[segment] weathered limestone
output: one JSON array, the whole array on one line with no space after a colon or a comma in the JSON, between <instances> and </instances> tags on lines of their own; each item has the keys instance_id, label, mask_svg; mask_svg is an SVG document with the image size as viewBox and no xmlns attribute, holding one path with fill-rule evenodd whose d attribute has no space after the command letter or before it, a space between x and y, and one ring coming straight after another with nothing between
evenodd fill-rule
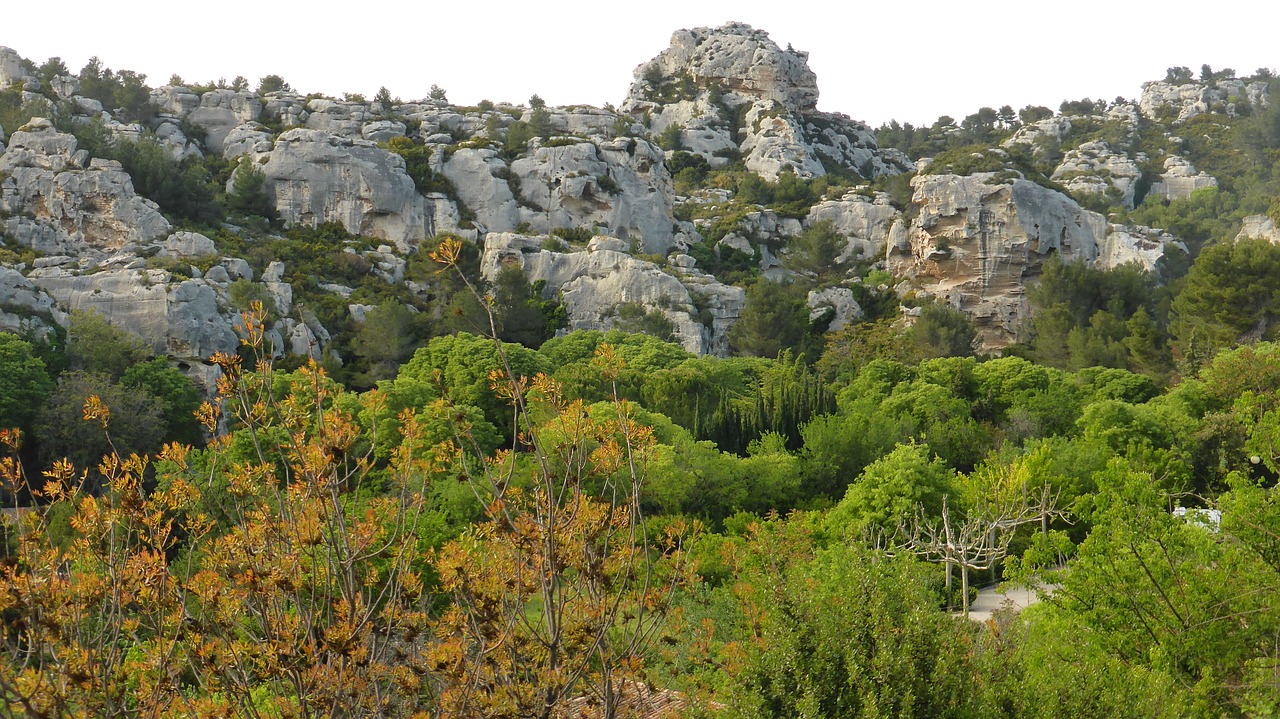
<instances>
[{"instance_id":1,"label":"weathered limestone","mask_svg":"<svg viewBox=\"0 0 1280 719\"><path fill-rule=\"evenodd\" d=\"M23 217L16 223L12 217L7 227L18 242L44 251L57 250L73 251L92 247L114 249L130 243L145 244L168 235L172 228L154 203L135 194L131 179L118 162L94 159L86 164L87 153L77 150L74 136L57 132L47 120L38 117L10 138L10 147L0 158L0 172L8 175L0 185L0 211Z\"/></svg>"},{"instance_id":2,"label":"weathered limestone","mask_svg":"<svg viewBox=\"0 0 1280 719\"><path fill-rule=\"evenodd\" d=\"M1050 179L1060 182L1072 192L1116 196L1120 204L1129 209L1133 209L1136 185L1142 175L1137 162L1124 154L1116 151L1106 141L1093 141L1082 144L1066 153L1062 161L1052 174Z\"/></svg>"},{"instance_id":3,"label":"weathered limestone","mask_svg":"<svg viewBox=\"0 0 1280 719\"><path fill-rule=\"evenodd\" d=\"M1280 244L1280 229L1271 217L1264 215L1254 215L1243 218L1242 227L1236 238L1237 240L1244 239L1264 239L1273 244Z\"/></svg>"},{"instance_id":4,"label":"weathered limestone","mask_svg":"<svg viewBox=\"0 0 1280 719\"><path fill-rule=\"evenodd\" d=\"M68 310L91 310L100 313L115 326L137 335L157 353L177 358L202 360L217 351L234 352L239 342L230 321L221 313L214 287L205 280L176 280L163 270L127 269L108 269L94 274L74 275L62 270L52 270L31 278L34 285L54 299L59 307Z\"/></svg>"},{"instance_id":5,"label":"weathered limestone","mask_svg":"<svg viewBox=\"0 0 1280 719\"><path fill-rule=\"evenodd\" d=\"M810 321L815 322L830 314L830 320L826 331L837 331L846 327L849 323L862 317L863 312L851 289L837 286L808 292L807 305L810 310Z\"/></svg>"},{"instance_id":6,"label":"weathered limestone","mask_svg":"<svg viewBox=\"0 0 1280 719\"><path fill-rule=\"evenodd\" d=\"M622 138L615 140L540 147L511 165L511 175L518 180L522 196L540 210L520 215L535 229L546 232L552 227L596 226L625 241L635 241L645 252L665 254L673 245L672 187L661 149L643 140Z\"/></svg>"},{"instance_id":7,"label":"weathered limestone","mask_svg":"<svg viewBox=\"0 0 1280 719\"><path fill-rule=\"evenodd\" d=\"M927 175L913 179L913 200L920 212L902 239L888 248L888 269L896 275L905 277L924 294L940 298L971 315L986 349L1001 348L1014 342L1027 312L1024 287L1039 274L1041 264L1054 253L1068 259L1092 262L1097 256L1097 242L1108 233L1106 219L1082 208L1066 196L1023 179L1007 184L988 184L993 176L988 172L971 176Z\"/></svg>"},{"instance_id":8,"label":"weathered limestone","mask_svg":"<svg viewBox=\"0 0 1280 719\"><path fill-rule=\"evenodd\" d=\"M632 303L661 312L674 324L677 341L690 351L699 354L727 352L727 329L737 317L745 301L744 290L723 285L698 273L678 278L663 271L651 262L636 259L618 250L619 244L615 238L599 237L593 239L585 252L562 253L541 249L543 238L507 233L491 233L486 238L481 268L486 277L492 280L503 266L513 265L522 268L531 282L544 281L549 294L559 290L570 319L570 329L604 329L611 328L618 306ZM705 309L710 321L709 327L698 321L700 308Z\"/></svg>"},{"instance_id":9,"label":"weathered limestone","mask_svg":"<svg viewBox=\"0 0 1280 719\"><path fill-rule=\"evenodd\" d=\"M1161 81L1144 83L1139 106L1144 116L1155 118L1166 112L1174 114L1174 123L1181 123L1197 115L1214 111L1235 114L1240 103L1245 103L1257 107L1266 107L1270 101L1268 83L1263 81L1248 83L1233 78L1209 84L1195 82L1176 84Z\"/></svg>"},{"instance_id":10,"label":"weathered limestone","mask_svg":"<svg viewBox=\"0 0 1280 719\"><path fill-rule=\"evenodd\" d=\"M807 53L779 48L765 33L738 22L719 27L677 31L672 37L671 46L649 62L640 65L621 112L648 120L650 132L660 133L672 126L681 128L681 139L692 150L717 165L734 145L730 120L736 108L747 106L740 152L747 168L772 181L787 171L808 179L838 169L852 170L867 178L905 171L909 163L899 151L880 151L869 128L842 115L816 112L818 93L815 74L808 68Z\"/></svg>"},{"instance_id":11,"label":"weathered limestone","mask_svg":"<svg viewBox=\"0 0 1280 719\"><path fill-rule=\"evenodd\" d=\"M873 200L859 193L848 193L839 200L824 201L812 207L804 221L804 227L811 227L821 222L830 222L838 233L848 238L848 244L840 259L845 260L855 257L865 260L883 257L891 232L902 216L891 204L888 195L879 192Z\"/></svg>"},{"instance_id":12,"label":"weathered limestone","mask_svg":"<svg viewBox=\"0 0 1280 719\"><path fill-rule=\"evenodd\" d=\"M192 110L186 116L186 120L206 131L205 145L210 152L222 154L224 147L224 140L233 128L245 123L255 121L259 118L263 106L255 92L217 89L204 93L200 100L200 106Z\"/></svg>"},{"instance_id":13,"label":"weathered limestone","mask_svg":"<svg viewBox=\"0 0 1280 719\"><path fill-rule=\"evenodd\" d=\"M250 156L266 177L265 189L274 197L277 211L286 222L316 225L326 222L340 222L350 233L376 237L393 243L403 251L408 251L418 240L435 233L429 225L423 199L406 173L404 159L365 140L352 140L316 130L294 129L281 134L270 152Z\"/></svg>"},{"instance_id":14,"label":"weathered limestone","mask_svg":"<svg viewBox=\"0 0 1280 719\"><path fill-rule=\"evenodd\" d=\"M1175 250L1185 254L1189 251L1185 245L1166 232L1145 226L1126 226L1111 224L1107 235L1099 241L1098 250L1095 266L1101 269L1113 269L1125 264L1136 263L1148 271L1159 272L1158 263L1170 252Z\"/></svg>"},{"instance_id":15,"label":"weathered limestone","mask_svg":"<svg viewBox=\"0 0 1280 719\"><path fill-rule=\"evenodd\" d=\"M1149 193L1166 201L1188 199L1195 190L1218 186L1217 179L1203 172L1198 173L1189 160L1175 155L1166 159L1164 165L1165 171L1160 177L1160 181L1153 183Z\"/></svg>"}]
</instances>

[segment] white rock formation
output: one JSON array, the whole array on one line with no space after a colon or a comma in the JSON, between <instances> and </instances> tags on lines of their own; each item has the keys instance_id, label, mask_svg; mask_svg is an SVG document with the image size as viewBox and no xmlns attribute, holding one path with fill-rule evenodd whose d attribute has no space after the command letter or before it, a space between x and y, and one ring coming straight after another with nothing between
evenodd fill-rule
<instances>
[{"instance_id":1,"label":"white rock formation","mask_svg":"<svg viewBox=\"0 0 1280 719\"><path fill-rule=\"evenodd\" d=\"M1176 85L1165 81L1143 83L1139 106L1143 114L1150 118L1156 118L1166 111L1174 114L1176 123L1181 123L1197 115L1214 111L1233 114L1239 103L1245 102L1255 107L1266 107L1270 101L1268 83L1263 81L1248 83L1238 79L1229 79L1210 84L1195 82Z\"/></svg>"},{"instance_id":2,"label":"white rock formation","mask_svg":"<svg viewBox=\"0 0 1280 719\"><path fill-rule=\"evenodd\" d=\"M1217 179L1203 172L1197 173L1195 167L1185 158L1175 155L1167 158L1164 164L1165 171L1158 182L1153 183L1149 193L1166 201L1188 199L1195 190L1218 186Z\"/></svg>"},{"instance_id":3,"label":"white rock formation","mask_svg":"<svg viewBox=\"0 0 1280 719\"><path fill-rule=\"evenodd\" d=\"M488 148L461 148L454 152L440 168L440 172L452 183L461 204L476 214L475 223L482 232L512 232L521 220L520 208L508 184L502 177L511 171L495 150ZM433 157L433 161L443 153L438 152Z\"/></svg>"},{"instance_id":4,"label":"white rock formation","mask_svg":"<svg viewBox=\"0 0 1280 719\"><path fill-rule=\"evenodd\" d=\"M172 228L154 203L135 194L131 179L118 162L94 159L86 164L87 154L78 150L74 136L57 132L47 119L37 118L11 136L9 149L0 158L0 174L7 175L0 185L0 211L19 216L10 218L6 228L18 242L44 252L78 252L89 247L115 249L130 243L145 244L168 235Z\"/></svg>"},{"instance_id":5,"label":"white rock formation","mask_svg":"<svg viewBox=\"0 0 1280 719\"><path fill-rule=\"evenodd\" d=\"M887 195L879 192L873 200L861 194L850 192L838 200L824 201L812 207L804 221L804 227L811 227L820 222L831 222L838 233L848 238L848 243L840 258L844 261L854 256L865 260L883 257L892 230L902 215L891 205Z\"/></svg>"},{"instance_id":6,"label":"white rock formation","mask_svg":"<svg viewBox=\"0 0 1280 719\"><path fill-rule=\"evenodd\" d=\"M1170 252L1176 250L1184 254L1188 253L1187 247L1168 233L1161 230L1143 226L1126 226L1111 224L1107 235L1099 241L1095 266L1102 269L1113 269L1122 265L1136 263L1149 271L1159 271L1158 262Z\"/></svg>"},{"instance_id":7,"label":"white rock formation","mask_svg":"<svg viewBox=\"0 0 1280 719\"><path fill-rule=\"evenodd\" d=\"M33 91L39 91L39 79L27 71L20 55L11 48L0 46L0 90L8 89L16 83L22 83L25 89Z\"/></svg>"},{"instance_id":8,"label":"white rock formation","mask_svg":"<svg viewBox=\"0 0 1280 719\"><path fill-rule=\"evenodd\" d=\"M670 47L634 71L635 80L620 110L638 119L648 118L650 131L658 134L673 125L680 127L682 140L694 151L712 161L732 143L731 117L738 107L748 106L740 151L748 168L773 181L783 172L793 172L806 179L839 169L851 170L868 178L905 171L907 158L898 151L880 151L869 128L842 115L817 113L818 83L807 62L807 53L779 48L764 32L736 22L715 28L698 28L674 32Z\"/></svg>"},{"instance_id":9,"label":"white rock formation","mask_svg":"<svg viewBox=\"0 0 1280 719\"><path fill-rule=\"evenodd\" d=\"M281 134L271 151L250 156L266 177L265 189L274 197L277 211L286 222L316 225L326 222L340 222L350 233L376 237L393 243L403 251L409 251L417 241L435 233L425 208L425 202L406 173L404 159L365 140L352 140L316 130L294 129Z\"/></svg>"},{"instance_id":10,"label":"white rock formation","mask_svg":"<svg viewBox=\"0 0 1280 719\"><path fill-rule=\"evenodd\" d=\"M1273 244L1280 244L1280 229L1272 219L1265 215L1252 215L1244 218L1242 222L1242 228L1235 239L1264 239Z\"/></svg>"},{"instance_id":11,"label":"white rock formation","mask_svg":"<svg viewBox=\"0 0 1280 719\"><path fill-rule=\"evenodd\" d=\"M19 271L0 265L0 331L16 333L31 331L42 334L55 324L66 324L66 314L58 309L52 297L39 289Z\"/></svg>"},{"instance_id":12,"label":"white rock formation","mask_svg":"<svg viewBox=\"0 0 1280 719\"><path fill-rule=\"evenodd\" d=\"M1050 179L1060 182L1072 192L1106 195L1114 193L1123 207L1133 209L1136 184L1142 175L1137 161L1116 150L1106 141L1093 141L1084 143L1066 153L1062 161L1052 174Z\"/></svg>"},{"instance_id":13,"label":"white rock formation","mask_svg":"<svg viewBox=\"0 0 1280 719\"><path fill-rule=\"evenodd\" d=\"M156 352L178 358L203 360L216 351L234 352L239 343L231 322L221 311L214 286L204 280L177 280L164 270L126 269L108 269L94 274L74 275L64 270L51 270L31 277L34 286L51 296L62 309L96 311L108 319L112 325L137 335Z\"/></svg>"},{"instance_id":14,"label":"white rock formation","mask_svg":"<svg viewBox=\"0 0 1280 719\"><path fill-rule=\"evenodd\" d=\"M852 321L859 319L863 316L863 311L850 289L846 287L837 287L809 291L807 298L807 305L810 310L810 321L814 322L829 314L831 318L826 330L833 332L844 328Z\"/></svg>"},{"instance_id":15,"label":"white rock formation","mask_svg":"<svg viewBox=\"0 0 1280 719\"><path fill-rule=\"evenodd\" d=\"M521 214L522 220L540 232L548 232L551 227L596 226L625 241L633 241L646 252L665 254L673 245L672 186L664 162L664 154L659 148L644 140L621 138L614 140L539 147L527 156L513 162L509 171L520 183L522 196L540 210Z\"/></svg>"},{"instance_id":16,"label":"white rock formation","mask_svg":"<svg viewBox=\"0 0 1280 719\"><path fill-rule=\"evenodd\" d=\"M211 153L222 153L225 139L232 129L240 125L257 120L262 112L262 103L256 94L248 91L236 91L228 89L216 89L205 93L200 100L200 106L190 111L185 119L206 131L205 145Z\"/></svg>"},{"instance_id":17,"label":"white rock formation","mask_svg":"<svg viewBox=\"0 0 1280 719\"><path fill-rule=\"evenodd\" d=\"M584 252L562 253L541 249L544 238L507 233L492 233L486 236L481 270L491 281L504 266L513 265L522 268L531 282L545 281L547 293L559 292L570 319L570 329L606 329L611 327L618 307L630 303L639 304L649 311L659 310L674 324L677 341L692 353L727 353L727 331L740 313L745 301L745 292L739 288L723 285L699 273L680 277L664 272L653 263L637 259L616 249L624 244L613 238L595 237ZM699 322L700 318L709 319L709 325Z\"/></svg>"}]
</instances>

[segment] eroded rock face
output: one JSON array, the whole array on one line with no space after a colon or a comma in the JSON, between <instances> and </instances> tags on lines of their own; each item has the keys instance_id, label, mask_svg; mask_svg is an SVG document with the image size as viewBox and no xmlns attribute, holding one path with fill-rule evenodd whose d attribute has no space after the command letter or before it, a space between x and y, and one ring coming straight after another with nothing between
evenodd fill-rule
<instances>
[{"instance_id":1,"label":"eroded rock face","mask_svg":"<svg viewBox=\"0 0 1280 719\"><path fill-rule=\"evenodd\" d=\"M6 89L16 83L23 83L25 88L32 91L39 91L39 80L28 72L17 52L7 47L0 46L0 89Z\"/></svg>"},{"instance_id":2,"label":"eroded rock face","mask_svg":"<svg viewBox=\"0 0 1280 719\"><path fill-rule=\"evenodd\" d=\"M849 323L862 317L863 311L850 289L846 287L829 287L824 289L809 291L807 298L807 305L810 310L810 321L814 322L829 316L828 331L837 331L846 327Z\"/></svg>"},{"instance_id":3,"label":"eroded rock face","mask_svg":"<svg viewBox=\"0 0 1280 719\"><path fill-rule=\"evenodd\" d=\"M687 73L695 84L714 83L725 89L725 102L733 106L758 100L772 100L794 111L814 110L818 98L817 77L808 67L808 53L792 50L782 50L763 32L741 23L730 23L717 28L697 28L673 32L670 47L653 59L637 68L628 99L652 99L660 93L666 83L677 83Z\"/></svg>"},{"instance_id":4,"label":"eroded rock face","mask_svg":"<svg viewBox=\"0 0 1280 719\"><path fill-rule=\"evenodd\" d=\"M1187 255L1188 251L1185 245L1166 232L1145 226L1125 226L1113 224L1109 226L1109 232L1099 243L1095 267L1102 269L1113 269L1122 265L1135 263L1152 272L1159 272L1158 263L1171 252L1177 251Z\"/></svg>"},{"instance_id":5,"label":"eroded rock face","mask_svg":"<svg viewBox=\"0 0 1280 719\"><path fill-rule=\"evenodd\" d=\"M899 151L880 151L869 128L842 115L816 112L818 93L816 77L807 64L807 53L779 48L765 33L738 22L718 27L676 31L669 48L635 70L635 80L620 110L636 118L648 118L650 132L659 133L675 125L687 147L717 165L734 144L731 120L736 108L747 106L742 144L737 147L749 169L772 181L786 171L808 179L840 168L856 172L867 178L904 171L909 162Z\"/></svg>"},{"instance_id":6,"label":"eroded rock face","mask_svg":"<svg viewBox=\"0 0 1280 719\"><path fill-rule=\"evenodd\" d=\"M106 317L112 325L137 335L157 353L177 358L201 360L218 351L234 352L239 342L229 319L221 313L213 285L204 280L177 280L163 270L115 269L77 276L59 269L31 275L33 285L53 298L59 307L69 310L93 310Z\"/></svg>"},{"instance_id":7,"label":"eroded rock face","mask_svg":"<svg viewBox=\"0 0 1280 719\"><path fill-rule=\"evenodd\" d=\"M1024 288L1038 276L1042 263L1055 253L1069 260L1093 261L1097 256L1097 242L1107 234L1108 226L1102 215L1085 210L1066 196L1023 179L1008 184L994 183L989 172L970 176L928 175L913 179L913 200L920 212L900 241L889 246L887 259L890 272L904 277L923 294L941 298L971 315L987 350L1000 348L1013 344L1027 312Z\"/></svg>"},{"instance_id":8,"label":"eroded rock face","mask_svg":"<svg viewBox=\"0 0 1280 719\"><path fill-rule=\"evenodd\" d=\"M205 93L201 97L199 107L192 109L185 119L206 131L205 146L212 152L222 154L225 139L232 129L244 123L255 121L259 118L263 106L255 92L217 89Z\"/></svg>"},{"instance_id":9,"label":"eroded rock face","mask_svg":"<svg viewBox=\"0 0 1280 719\"><path fill-rule=\"evenodd\" d=\"M135 194L131 179L118 162L96 159L86 162L87 153L77 150L74 136L57 132L46 119L37 118L12 136L9 149L0 158L0 172L9 175L0 186L0 211L21 217L11 217L6 227L18 242L46 253L74 253L90 248L115 249L130 243L145 244L167 236L172 228L154 203Z\"/></svg>"},{"instance_id":10,"label":"eroded rock face","mask_svg":"<svg viewBox=\"0 0 1280 719\"><path fill-rule=\"evenodd\" d=\"M1203 172L1198 172L1189 160L1176 155L1168 157L1164 164L1165 171L1158 182L1152 184L1150 193L1167 201L1181 199L1188 199L1195 190L1218 186L1217 179Z\"/></svg>"},{"instance_id":11,"label":"eroded rock face","mask_svg":"<svg viewBox=\"0 0 1280 719\"><path fill-rule=\"evenodd\" d=\"M284 221L315 226L327 222L340 222L350 233L375 237L391 242L406 252L419 240L434 233L434 228L429 227L423 199L406 173L404 159L365 140L352 140L316 130L294 129L281 134L271 151L251 156L266 177L265 189L274 197L277 211Z\"/></svg>"},{"instance_id":12,"label":"eroded rock face","mask_svg":"<svg viewBox=\"0 0 1280 719\"><path fill-rule=\"evenodd\" d=\"M1272 219L1265 215L1252 215L1244 218L1242 222L1242 228L1235 239L1264 239L1273 244L1280 244L1280 229Z\"/></svg>"},{"instance_id":13,"label":"eroded rock face","mask_svg":"<svg viewBox=\"0 0 1280 719\"><path fill-rule=\"evenodd\" d=\"M804 221L805 227L811 227L821 222L830 222L838 233L848 238L848 244L841 256L842 260L854 257L864 259L875 259L883 256L893 228L900 221L901 215L890 203L888 196L880 193L873 199L857 193L848 193L839 200L824 201L812 207Z\"/></svg>"},{"instance_id":14,"label":"eroded rock face","mask_svg":"<svg viewBox=\"0 0 1280 719\"><path fill-rule=\"evenodd\" d=\"M523 198L542 210L526 217L531 227L547 233L553 227L572 227L595 226L606 229L611 236L634 242L646 252L665 254L673 245L672 189L662 150L643 140L620 138L615 140L540 147L527 156L513 162L509 171L518 180Z\"/></svg>"},{"instance_id":15,"label":"eroded rock face","mask_svg":"<svg viewBox=\"0 0 1280 719\"><path fill-rule=\"evenodd\" d=\"M18 271L4 266L0 266L0 331L16 333L21 333L30 331L42 335L55 324L62 324L66 322L66 315L58 309L52 297L42 291Z\"/></svg>"},{"instance_id":16,"label":"eroded rock face","mask_svg":"<svg viewBox=\"0 0 1280 719\"><path fill-rule=\"evenodd\" d=\"M487 232L512 232L521 220L520 208L508 184L502 176L511 171L495 150L488 148L462 148L453 153L441 167L441 172L452 184L461 203L476 214L476 226ZM433 159L442 153L436 152Z\"/></svg>"},{"instance_id":17,"label":"eroded rock face","mask_svg":"<svg viewBox=\"0 0 1280 719\"><path fill-rule=\"evenodd\" d=\"M486 238L481 270L492 281L504 266L514 265L524 270L530 282L545 281L548 294L559 291L570 319L570 329L607 329L612 327L619 305L635 303L650 311L659 310L673 323L677 341L692 353L727 353L727 332L746 302L743 289L723 285L699 273L679 278L663 271L652 263L637 259L618 249L625 244L614 238L596 237L586 251L566 253L542 249L543 238L507 233L491 233ZM700 308L704 309L709 325L698 322Z\"/></svg>"}]
</instances>

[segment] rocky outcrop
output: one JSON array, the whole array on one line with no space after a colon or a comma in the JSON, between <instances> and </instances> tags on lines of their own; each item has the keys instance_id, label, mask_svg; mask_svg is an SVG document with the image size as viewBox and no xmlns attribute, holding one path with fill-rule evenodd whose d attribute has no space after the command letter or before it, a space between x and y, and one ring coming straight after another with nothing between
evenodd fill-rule
<instances>
[{"instance_id":1,"label":"rocky outcrop","mask_svg":"<svg viewBox=\"0 0 1280 719\"><path fill-rule=\"evenodd\" d=\"M1171 252L1175 251L1188 255L1187 247L1171 235L1161 230L1143 226L1126 226L1111 224L1106 236L1099 241L1095 266L1102 269L1113 269L1122 265L1136 263L1146 270L1154 272L1160 272L1159 262Z\"/></svg>"},{"instance_id":2,"label":"rocky outcrop","mask_svg":"<svg viewBox=\"0 0 1280 719\"><path fill-rule=\"evenodd\" d=\"M56 324L63 324L67 321L65 313L58 309L52 297L42 291L17 270L0 266L0 332L24 333L31 332L42 335Z\"/></svg>"},{"instance_id":3,"label":"rocky outcrop","mask_svg":"<svg viewBox=\"0 0 1280 719\"><path fill-rule=\"evenodd\" d=\"M913 291L945 301L971 315L986 350L999 350L1017 341L1028 312L1024 289L1038 278L1042 264L1055 254L1068 261L1084 261L1104 270L1135 262L1148 271L1161 272L1161 260L1173 253L1187 253L1186 246L1167 233L1147 227L1111 225L1101 215L1084 209L1067 196L1028 181L996 182L993 173L978 173L971 176L927 175L913 179L913 202L920 212L907 229L891 232L887 257L888 270L907 281L901 291Z\"/></svg>"},{"instance_id":4,"label":"rocky outcrop","mask_svg":"<svg viewBox=\"0 0 1280 719\"><path fill-rule=\"evenodd\" d=\"M825 318L829 320L826 329L832 332L842 329L863 316L863 311L853 294L852 290L847 287L829 287L824 289L810 291L807 296L807 305L810 310L810 322L819 322Z\"/></svg>"},{"instance_id":5,"label":"rocky outcrop","mask_svg":"<svg viewBox=\"0 0 1280 719\"><path fill-rule=\"evenodd\" d=\"M225 159L233 159L249 153L261 153L270 152L272 148L271 133L259 123L251 122L234 127L227 134L223 140L222 154Z\"/></svg>"},{"instance_id":6,"label":"rocky outcrop","mask_svg":"<svg viewBox=\"0 0 1280 719\"><path fill-rule=\"evenodd\" d=\"M250 156L266 177L265 189L273 197L279 216L287 222L315 225L327 222L339 222L351 233L379 238L393 243L406 252L419 240L434 233L437 229L430 226L424 200L406 173L404 159L365 140L354 140L315 130L295 129L281 134L271 151Z\"/></svg>"},{"instance_id":7,"label":"rocky outcrop","mask_svg":"<svg viewBox=\"0 0 1280 719\"><path fill-rule=\"evenodd\" d=\"M476 215L475 223L482 232L512 232L522 220L521 209L509 185L503 177L509 175L510 169L493 148L461 148L454 152L440 167L440 172L452 183L460 203ZM438 152L433 155L433 160L444 153Z\"/></svg>"},{"instance_id":8,"label":"rocky outcrop","mask_svg":"<svg viewBox=\"0 0 1280 719\"><path fill-rule=\"evenodd\" d=\"M1115 151L1109 143L1104 141L1094 141L1084 143L1066 153L1063 160L1051 175L1051 179L1061 183L1073 193L1097 194L1111 197L1128 209L1133 209L1137 182L1142 176L1137 161L1120 152Z\"/></svg>"},{"instance_id":9,"label":"rocky outcrop","mask_svg":"<svg viewBox=\"0 0 1280 719\"><path fill-rule=\"evenodd\" d=\"M614 238L598 237L592 240L586 251L566 253L542 249L543 238L507 233L492 233L486 236L481 269L491 281L504 266L521 267L531 282L545 281L546 292L553 294L558 291L569 316L570 329L604 329L613 327L619 306L636 303L649 311L659 310L673 325L677 341L690 351L698 354L727 353L727 332L745 304L745 292L739 288L724 285L693 271L683 278L665 272L653 263L637 259L624 252L626 243Z\"/></svg>"},{"instance_id":10,"label":"rocky outcrop","mask_svg":"<svg viewBox=\"0 0 1280 719\"><path fill-rule=\"evenodd\" d=\"M308 117L304 124L307 128L326 132L348 138L360 138L363 125L370 116L367 104L358 102L337 101L325 99L315 99L307 103Z\"/></svg>"},{"instance_id":11,"label":"rocky outcrop","mask_svg":"<svg viewBox=\"0 0 1280 719\"><path fill-rule=\"evenodd\" d=\"M210 152L222 154L225 139L232 129L240 125L257 120L262 112L262 104L256 93L226 89L217 89L204 93L200 99L200 105L189 113L186 118L189 122L205 131L205 145Z\"/></svg>"},{"instance_id":12,"label":"rocky outcrop","mask_svg":"<svg viewBox=\"0 0 1280 719\"><path fill-rule=\"evenodd\" d=\"M1160 176L1160 180L1152 184L1149 193L1166 201L1188 199L1195 190L1218 186L1217 179L1203 172L1198 173L1189 160L1175 155L1166 159L1164 165L1165 172Z\"/></svg>"},{"instance_id":13,"label":"rocky outcrop","mask_svg":"<svg viewBox=\"0 0 1280 719\"><path fill-rule=\"evenodd\" d=\"M971 176L927 175L913 179L913 201L920 212L900 241L889 246L887 259L890 272L905 278L920 292L946 301L972 316L985 348L996 349L1013 343L1026 316L1025 287L1037 277L1044 261L1055 253L1067 259L1091 262L1097 257L1097 242L1107 234L1108 226L1104 217L1083 209L1066 196L1025 180L1015 180L1008 184L994 182L990 172Z\"/></svg>"},{"instance_id":14,"label":"rocky outcrop","mask_svg":"<svg viewBox=\"0 0 1280 719\"><path fill-rule=\"evenodd\" d=\"M98 159L88 160L87 153L77 150L74 136L57 132L48 120L37 118L12 135L9 148L0 158L0 172L8 176L0 184L0 211L14 215L7 223L7 230L18 242L46 253L75 253L91 247L110 250L132 243L145 244L168 235L172 228L154 203L135 194L131 179L118 162Z\"/></svg>"},{"instance_id":15,"label":"rocky outcrop","mask_svg":"<svg viewBox=\"0 0 1280 719\"><path fill-rule=\"evenodd\" d=\"M1237 235L1236 240L1245 239L1263 239L1273 244L1280 244L1280 229L1271 217L1264 215L1252 215L1243 218L1241 231Z\"/></svg>"},{"instance_id":16,"label":"rocky outcrop","mask_svg":"<svg viewBox=\"0 0 1280 719\"><path fill-rule=\"evenodd\" d=\"M1139 106L1143 114L1150 118L1157 118L1167 113L1172 115L1174 123L1181 123L1197 115L1210 112L1236 114L1241 104L1245 103L1254 107L1266 107L1269 102L1269 84L1264 81L1248 82L1235 78L1211 83L1187 83L1151 82L1143 84Z\"/></svg>"},{"instance_id":17,"label":"rocky outcrop","mask_svg":"<svg viewBox=\"0 0 1280 719\"><path fill-rule=\"evenodd\" d=\"M643 140L621 138L614 140L539 147L511 164L510 173L518 182L524 199L541 210L528 217L531 227L547 233L554 227L597 227L622 240L636 243L644 252L666 254L673 242L672 189L662 150Z\"/></svg>"},{"instance_id":18,"label":"rocky outcrop","mask_svg":"<svg viewBox=\"0 0 1280 719\"><path fill-rule=\"evenodd\" d=\"M653 59L637 68L634 82L628 95L628 102L654 98L660 95L669 83L677 85L673 90L679 92L681 79L687 74L694 86L716 85L721 88L730 107L761 100L774 101L795 111L811 111L817 106L818 92L816 75L808 68L808 53L788 49L784 52L765 33L742 23L729 23L718 28L698 28L675 31L672 36L670 47Z\"/></svg>"},{"instance_id":19,"label":"rocky outcrop","mask_svg":"<svg viewBox=\"0 0 1280 719\"><path fill-rule=\"evenodd\" d=\"M234 352L239 343L230 320L221 313L214 285L200 279L179 280L163 270L129 269L111 269L91 274L76 275L61 269L33 272L29 277L35 287L51 296L60 308L98 312L108 319L112 325L137 335L157 353L190 360L203 360L216 351Z\"/></svg>"},{"instance_id":20,"label":"rocky outcrop","mask_svg":"<svg viewBox=\"0 0 1280 719\"><path fill-rule=\"evenodd\" d=\"M804 221L805 227L811 227L822 222L830 222L838 233L847 238L848 243L840 259L859 258L863 260L882 258L891 235L895 230L900 233L906 229L901 222L901 214L890 202L888 195L878 192L874 198L852 192L845 195L839 200L826 200L812 207Z\"/></svg>"},{"instance_id":21,"label":"rocky outcrop","mask_svg":"<svg viewBox=\"0 0 1280 719\"><path fill-rule=\"evenodd\" d=\"M866 178L906 171L908 159L898 151L880 151L869 128L842 115L817 112L817 78L807 65L807 53L778 47L765 33L738 22L715 28L697 28L673 33L670 47L634 71L635 80L620 110L636 118L648 118L650 131L659 133L674 125L681 129L681 139L711 162L731 149L734 133L730 120L745 108L742 143L737 148L747 167L770 181L787 171L807 179L838 170L855 172Z\"/></svg>"},{"instance_id":22,"label":"rocky outcrop","mask_svg":"<svg viewBox=\"0 0 1280 719\"><path fill-rule=\"evenodd\" d=\"M5 90L16 84L21 83L26 90L38 91L40 87L38 78L28 71L20 55L11 48L0 46L0 90Z\"/></svg>"}]
</instances>

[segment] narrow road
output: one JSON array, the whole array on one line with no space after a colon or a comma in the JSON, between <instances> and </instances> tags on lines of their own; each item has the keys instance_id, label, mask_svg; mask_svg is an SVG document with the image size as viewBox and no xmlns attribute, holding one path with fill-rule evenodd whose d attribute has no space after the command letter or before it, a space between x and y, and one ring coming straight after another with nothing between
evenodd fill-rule
<instances>
[{"instance_id":1,"label":"narrow road","mask_svg":"<svg viewBox=\"0 0 1280 719\"><path fill-rule=\"evenodd\" d=\"M1021 588L1012 588L990 587L979 590L977 597L970 607L969 618L973 621L981 623L985 622L992 617L993 612L1002 608L1010 608L1015 611L1019 611L1039 601L1038 591ZM1047 589L1051 595L1055 587L1049 586L1041 589Z\"/></svg>"}]
</instances>

